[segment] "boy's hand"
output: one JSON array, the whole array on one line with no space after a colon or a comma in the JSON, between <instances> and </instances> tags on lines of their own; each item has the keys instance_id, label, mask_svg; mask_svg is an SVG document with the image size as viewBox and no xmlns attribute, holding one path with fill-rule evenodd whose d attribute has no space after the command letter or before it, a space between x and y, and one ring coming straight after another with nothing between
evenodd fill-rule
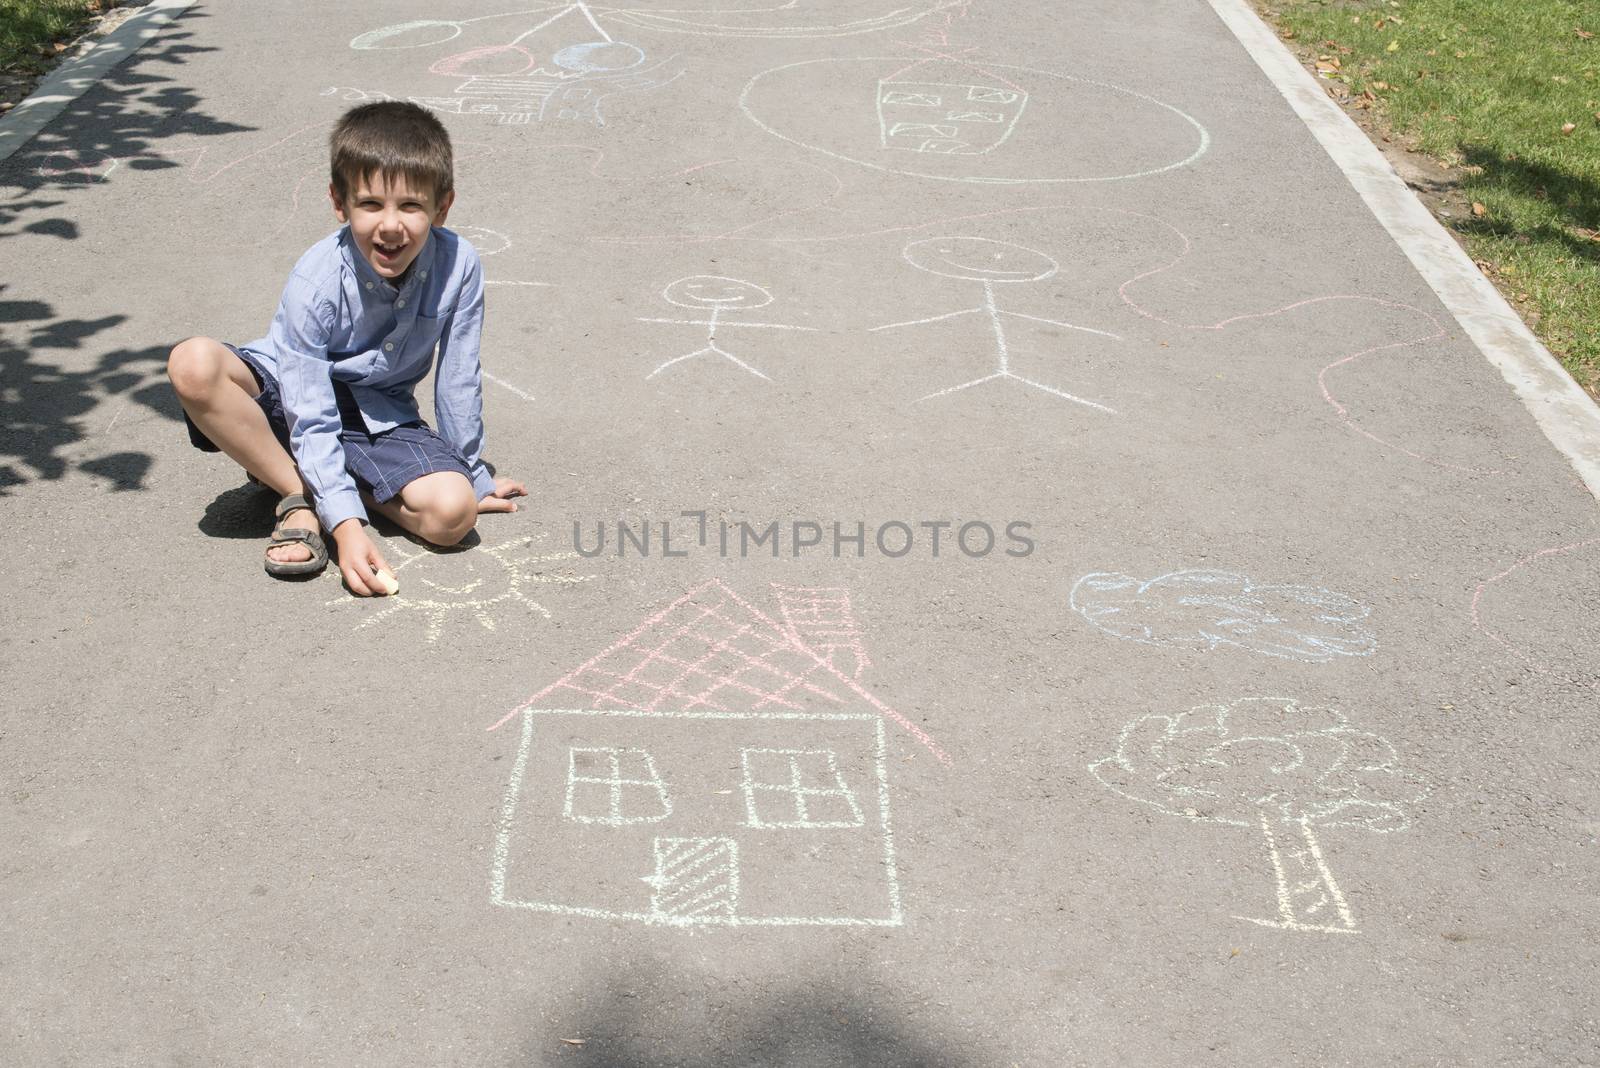
<instances>
[{"instance_id":1,"label":"boy's hand","mask_svg":"<svg viewBox=\"0 0 1600 1068\"><path fill-rule=\"evenodd\" d=\"M520 482L506 478L495 478L495 491L479 500L478 509L479 514L495 512L516 512L517 506L510 498L528 495L525 486Z\"/></svg>"},{"instance_id":2,"label":"boy's hand","mask_svg":"<svg viewBox=\"0 0 1600 1068\"><path fill-rule=\"evenodd\" d=\"M340 523L332 532L337 546L339 567L347 588L354 594L362 597L387 594L385 586L376 576L377 570L393 573L371 540L359 519L351 518Z\"/></svg>"}]
</instances>

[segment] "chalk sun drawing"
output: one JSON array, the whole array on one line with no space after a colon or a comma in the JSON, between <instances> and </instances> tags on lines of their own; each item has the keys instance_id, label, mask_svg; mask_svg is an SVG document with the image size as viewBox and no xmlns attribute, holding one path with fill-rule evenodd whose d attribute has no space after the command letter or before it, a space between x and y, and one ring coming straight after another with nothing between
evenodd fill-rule
<instances>
[{"instance_id":1,"label":"chalk sun drawing","mask_svg":"<svg viewBox=\"0 0 1600 1068\"><path fill-rule=\"evenodd\" d=\"M356 600L344 595L326 604L345 611L353 607L366 613L353 629L372 627L401 614L419 614L427 624L427 642L436 642L446 629L474 619L483 629L493 631L510 617L552 619L551 611L530 593L539 585L570 585L594 580L598 576L573 574L564 564L578 558L574 552L540 553L534 551L533 538L518 537L489 548L478 547L459 551L421 551L406 553L393 568L402 590L397 594L372 601Z\"/></svg>"},{"instance_id":2,"label":"chalk sun drawing","mask_svg":"<svg viewBox=\"0 0 1600 1068\"><path fill-rule=\"evenodd\" d=\"M903 920L889 807L885 720L900 724L945 764L950 761L929 737L842 672L834 660L861 648L861 629L843 588L774 586L786 621L780 624L714 580L687 592L616 643L536 694L493 726L522 716L518 753L502 807L491 874L491 901L505 907L684 928L706 926L899 926ZM827 644L831 657L804 643L809 639ZM863 653L849 662L858 675L867 660Z\"/></svg>"},{"instance_id":3,"label":"chalk sun drawing","mask_svg":"<svg viewBox=\"0 0 1600 1068\"><path fill-rule=\"evenodd\" d=\"M1225 571L1183 570L1144 581L1124 574L1097 572L1080 577L1069 595L1070 607L1096 627L1119 638L1152 645L1213 649L1226 644L1264 655L1316 663L1328 662L1339 656L1368 656L1378 647L1375 635L1363 624L1371 609L1344 595L1314 587L1275 584L1258 586L1245 576Z\"/></svg>"},{"instance_id":4,"label":"chalk sun drawing","mask_svg":"<svg viewBox=\"0 0 1600 1068\"><path fill-rule=\"evenodd\" d=\"M979 184L1056 184L1129 180L1149 176L1192 164L1208 151L1211 135L1196 119L1171 104L1119 86L1028 67L986 62L969 54L923 49L915 56L835 57L797 61L756 74L739 95L740 110L758 127L775 137L823 155L880 171L923 178ZM859 86L862 106L855 117L827 113L826 119L794 113L788 102L812 96L825 85ZM1107 108L1149 133L1146 138L1075 144L1095 128L1082 121L1081 109L1097 96ZM1074 171L1080 160L1106 158L1116 162L1098 172ZM1142 146L1154 142L1154 153Z\"/></svg>"},{"instance_id":5,"label":"chalk sun drawing","mask_svg":"<svg viewBox=\"0 0 1600 1068\"><path fill-rule=\"evenodd\" d=\"M1173 716L1149 714L1125 726L1113 753L1088 767L1091 773L1112 792L1183 819L1259 829L1273 873L1277 908L1273 917L1235 916L1252 923L1297 932L1357 933L1351 906L1334 878L1317 835L1317 828L1346 827L1384 834L1405 829L1411 821L1405 807L1426 797L1426 786L1401 772L1396 748L1381 736L1351 727L1343 714L1335 709L1302 707L1290 698L1243 698L1228 705L1200 706Z\"/></svg>"},{"instance_id":6,"label":"chalk sun drawing","mask_svg":"<svg viewBox=\"0 0 1600 1068\"><path fill-rule=\"evenodd\" d=\"M1022 319L1121 341L1116 334L1046 318L1003 310L997 305L995 285L1033 282L1049 278L1059 269L1055 260L1041 252L1010 243L985 238L952 236L923 239L906 244L902 255L913 267L939 276L980 282L984 301L978 306L922 319L886 324L871 328L873 332L933 323L971 314L982 314L988 319L993 336L997 366L993 373L924 395L920 400L928 400L990 382L1008 379L1086 407L1110 414L1117 414L1110 407L1019 375L1012 370L1010 349L1002 317Z\"/></svg>"},{"instance_id":7,"label":"chalk sun drawing","mask_svg":"<svg viewBox=\"0 0 1600 1068\"><path fill-rule=\"evenodd\" d=\"M769 376L719 346L717 342L717 328L753 328L793 331L816 331L814 327L751 321L723 321L723 313L764 307L773 301L772 295L762 287L740 279L706 275L695 275L672 282L662 291L662 298L674 306L708 312L706 319L639 318L640 322L706 326L706 343L704 347L667 360L656 367L645 379L652 379L677 363L707 355L719 356L758 378L769 381Z\"/></svg>"}]
</instances>

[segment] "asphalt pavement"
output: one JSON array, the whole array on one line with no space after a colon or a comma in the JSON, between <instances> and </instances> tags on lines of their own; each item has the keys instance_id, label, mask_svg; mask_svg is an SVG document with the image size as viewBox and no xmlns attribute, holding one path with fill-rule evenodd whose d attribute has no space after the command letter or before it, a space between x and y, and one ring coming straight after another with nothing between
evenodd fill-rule
<instances>
[{"instance_id":1,"label":"asphalt pavement","mask_svg":"<svg viewBox=\"0 0 1600 1068\"><path fill-rule=\"evenodd\" d=\"M1533 1065L1598 1063L1600 514L1582 475L1509 381L1209 2L817 0L494 6L397 0L381 4L193 4L0 163L0 507L4 528L0 746L0 1059L11 1064L414 1064L655 1066ZM273 502L223 459L189 447L163 361L184 336L262 337L290 266L336 224L326 198L326 133L355 101L413 98L441 114L456 142L458 199L448 222L480 250L490 285L483 352L487 460L533 493L516 515L484 517L471 548L438 553L380 524L400 594L358 601L336 579L276 582L260 568Z\"/></svg>"}]
</instances>

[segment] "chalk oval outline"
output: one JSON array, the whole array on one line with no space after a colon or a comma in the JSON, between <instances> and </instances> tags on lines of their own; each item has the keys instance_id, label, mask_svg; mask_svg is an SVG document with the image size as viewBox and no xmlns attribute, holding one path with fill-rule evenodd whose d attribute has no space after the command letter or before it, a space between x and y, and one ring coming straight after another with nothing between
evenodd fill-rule
<instances>
[{"instance_id":1,"label":"chalk oval outline","mask_svg":"<svg viewBox=\"0 0 1600 1068\"><path fill-rule=\"evenodd\" d=\"M799 61L768 69L754 76L741 91L738 102L740 110L762 130L789 143L840 160L883 172L943 181L1000 185L1087 183L1138 179L1187 166L1208 152L1211 142L1209 131L1196 119L1175 106L1137 91L1108 83L1040 69L1007 64L986 64L993 68L1040 75L1104 89L1141 100L1171 112L1190 124L1199 134L1199 146L1188 158L1150 170L1098 177L1021 178L942 175L896 168L869 162L787 136L763 122L750 108L749 97L758 82L769 76L798 67L824 63L862 63L915 61L916 57L875 56L871 57L828 57Z\"/></svg>"}]
</instances>

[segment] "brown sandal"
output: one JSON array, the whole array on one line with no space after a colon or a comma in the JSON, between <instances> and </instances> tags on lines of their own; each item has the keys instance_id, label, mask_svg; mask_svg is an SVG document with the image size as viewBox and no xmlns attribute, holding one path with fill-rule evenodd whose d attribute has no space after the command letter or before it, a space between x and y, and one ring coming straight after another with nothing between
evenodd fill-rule
<instances>
[{"instance_id":1,"label":"brown sandal","mask_svg":"<svg viewBox=\"0 0 1600 1068\"><path fill-rule=\"evenodd\" d=\"M312 555L310 559L301 561L277 561L268 556L264 559L265 571L276 577L301 577L320 573L327 565L329 557L325 544L319 532L302 528L287 528L280 525L287 515L298 510L311 510L311 505L303 494L292 494L284 497L278 502L274 512L277 523L271 535L267 549L290 544L304 544Z\"/></svg>"}]
</instances>

